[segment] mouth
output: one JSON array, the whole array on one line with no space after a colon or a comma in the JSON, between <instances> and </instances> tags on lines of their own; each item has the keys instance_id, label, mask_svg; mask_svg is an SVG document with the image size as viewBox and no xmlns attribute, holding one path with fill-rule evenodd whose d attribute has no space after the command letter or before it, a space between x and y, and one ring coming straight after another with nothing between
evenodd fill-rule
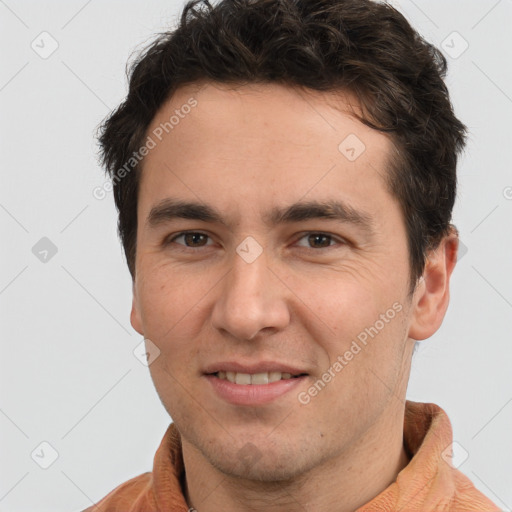
<instances>
[{"instance_id":1,"label":"mouth","mask_svg":"<svg viewBox=\"0 0 512 512\"><path fill-rule=\"evenodd\" d=\"M291 373L276 371L272 371L252 373L247 373L223 370L203 374L215 396L223 401L236 406L263 406L279 400L293 400L294 395L293 390L297 391L304 385L309 377L308 373Z\"/></svg>"},{"instance_id":2,"label":"mouth","mask_svg":"<svg viewBox=\"0 0 512 512\"><path fill-rule=\"evenodd\" d=\"M229 371L218 371L207 375L239 385L265 385L280 381L300 378L309 375L306 373L294 374L276 371L255 373L245 373Z\"/></svg>"}]
</instances>

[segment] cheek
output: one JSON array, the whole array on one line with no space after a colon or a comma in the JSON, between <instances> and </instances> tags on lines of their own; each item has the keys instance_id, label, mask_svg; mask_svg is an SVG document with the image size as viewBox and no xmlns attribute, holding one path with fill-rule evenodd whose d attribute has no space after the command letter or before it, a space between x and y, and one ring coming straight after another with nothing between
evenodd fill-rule
<instances>
[{"instance_id":1,"label":"cheek","mask_svg":"<svg viewBox=\"0 0 512 512\"><path fill-rule=\"evenodd\" d=\"M370 385L377 377L373 376L370 370L374 369L377 374L380 368L391 367L391 374L395 371L394 364L401 359L401 352L406 335L406 309L403 298L397 290L398 286L393 287L387 281L375 279L362 281L352 276L338 274L337 280L332 275L323 279L316 279L314 287L304 281L301 289L296 281L297 296L308 297L307 304L310 308L309 315L314 325L324 326L321 332L314 333L310 328L310 333L323 349L328 358L323 364L332 366L339 357L344 359L343 370L339 373L345 376L337 381L359 379L364 375L363 381ZM383 376L386 380L392 376Z\"/></svg>"},{"instance_id":2,"label":"cheek","mask_svg":"<svg viewBox=\"0 0 512 512\"><path fill-rule=\"evenodd\" d=\"M384 312L392 303L388 304L389 300L383 285L369 269L362 270L360 265L343 264L343 267L324 269L308 276L297 274L290 276L287 283L294 292L297 298L308 307L313 321L326 327L335 344L347 339L378 318L379 313Z\"/></svg>"},{"instance_id":3,"label":"cheek","mask_svg":"<svg viewBox=\"0 0 512 512\"><path fill-rule=\"evenodd\" d=\"M209 288L208 279L204 272L192 272L185 268L173 266L166 262L162 263L157 261L153 262L149 259L141 266L138 294L144 319L162 321L167 324L175 322L180 318L186 315L204 296Z\"/></svg>"},{"instance_id":4,"label":"cheek","mask_svg":"<svg viewBox=\"0 0 512 512\"><path fill-rule=\"evenodd\" d=\"M182 371L184 366L197 359L198 344L193 341L201 338L203 329L207 323L211 308L208 302L208 295L215 292L215 287L223 277L221 273L195 267L173 266L166 262L151 261L150 257L140 266L140 280L137 288L138 302L145 336L156 344L164 357L158 359L164 361L168 369L174 368L175 373Z\"/></svg>"}]
</instances>

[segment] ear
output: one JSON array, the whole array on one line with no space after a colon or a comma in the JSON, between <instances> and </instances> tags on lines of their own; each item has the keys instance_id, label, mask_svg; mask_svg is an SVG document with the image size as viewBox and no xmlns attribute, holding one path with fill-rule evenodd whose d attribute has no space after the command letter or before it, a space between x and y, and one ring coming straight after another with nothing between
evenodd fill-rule
<instances>
[{"instance_id":1,"label":"ear","mask_svg":"<svg viewBox=\"0 0 512 512\"><path fill-rule=\"evenodd\" d=\"M444 318L449 302L449 283L452 272L456 264L459 241L457 230L453 227L448 235L443 238L436 249L430 251L427 258L423 274L419 280L413 295L412 307L414 309L408 335L413 340L423 340L433 335L439 328Z\"/></svg>"},{"instance_id":2,"label":"ear","mask_svg":"<svg viewBox=\"0 0 512 512\"><path fill-rule=\"evenodd\" d=\"M144 336L143 332L142 323L140 312L140 308L138 302L138 298L134 279L132 287L132 307L130 317L130 321L132 326L140 335Z\"/></svg>"}]
</instances>

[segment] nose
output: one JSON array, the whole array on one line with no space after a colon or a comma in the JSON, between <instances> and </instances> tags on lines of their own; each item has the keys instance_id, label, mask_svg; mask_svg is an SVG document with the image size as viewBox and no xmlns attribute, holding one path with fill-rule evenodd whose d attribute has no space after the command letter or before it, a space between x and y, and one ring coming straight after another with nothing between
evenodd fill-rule
<instances>
[{"instance_id":1,"label":"nose","mask_svg":"<svg viewBox=\"0 0 512 512\"><path fill-rule=\"evenodd\" d=\"M248 263L237 254L234 254L232 267L223 280L219 283L218 296L212 311L212 323L215 328L228 333L240 340L251 340L264 330L278 331L286 327L290 321L290 314L287 299L288 289L268 266L265 254L260 255L255 261Z\"/></svg>"}]
</instances>

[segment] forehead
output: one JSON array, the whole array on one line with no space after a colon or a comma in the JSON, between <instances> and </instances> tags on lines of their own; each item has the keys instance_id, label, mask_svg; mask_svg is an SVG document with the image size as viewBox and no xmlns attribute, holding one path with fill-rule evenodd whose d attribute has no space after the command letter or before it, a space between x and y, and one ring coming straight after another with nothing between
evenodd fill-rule
<instances>
[{"instance_id":1,"label":"forehead","mask_svg":"<svg viewBox=\"0 0 512 512\"><path fill-rule=\"evenodd\" d=\"M176 194L209 202L215 200L228 206L235 200L249 208L249 202L292 202L308 194L308 199L325 197L335 190L357 202L372 193L375 198L376 188L385 193L384 178L393 146L389 138L361 123L355 116L361 111L353 95L340 92L322 92L276 84L258 84L230 85L213 82L200 82L179 88L157 113L146 134L156 144L143 161L141 184L142 195L150 195L154 202Z\"/></svg>"},{"instance_id":2,"label":"forehead","mask_svg":"<svg viewBox=\"0 0 512 512\"><path fill-rule=\"evenodd\" d=\"M213 140L223 142L219 150L227 147L234 153L247 149L249 144L239 147L234 144L242 137L256 146L257 138L267 145L272 142L276 145L280 145L283 152L293 149L299 154L302 147L311 152L314 148L329 149L328 153L339 156L340 150L338 146L349 134L357 135L364 145L367 154L388 153L392 144L387 136L361 123L356 116L362 113L356 96L347 91L318 91L302 87L272 83L251 83L241 85L204 81L179 87L159 110L150 124L147 134L155 134L159 142L163 138L171 144L173 139L194 144L198 147Z\"/></svg>"}]
</instances>

